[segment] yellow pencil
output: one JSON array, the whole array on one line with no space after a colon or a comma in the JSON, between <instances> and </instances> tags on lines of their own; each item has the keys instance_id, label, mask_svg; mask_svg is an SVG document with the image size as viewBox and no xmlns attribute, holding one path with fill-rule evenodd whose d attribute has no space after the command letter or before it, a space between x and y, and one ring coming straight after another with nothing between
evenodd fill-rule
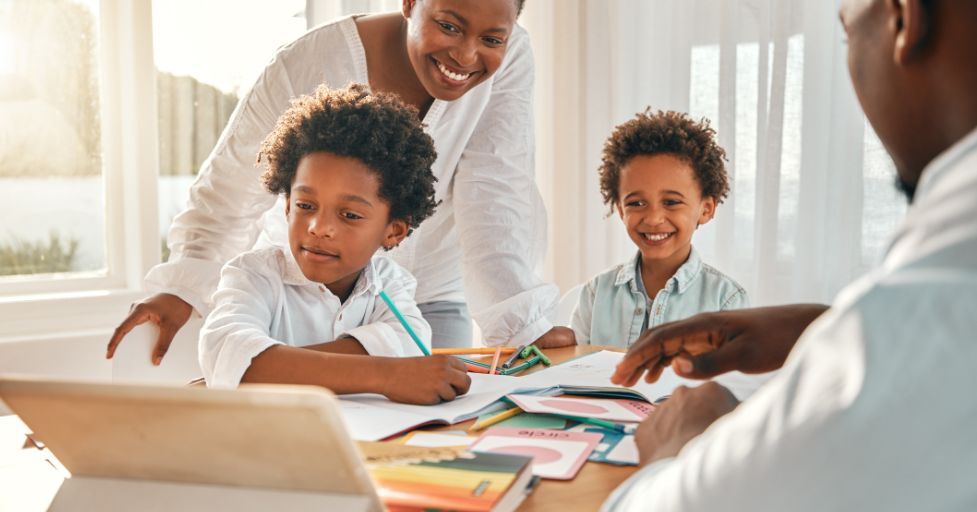
<instances>
[{"instance_id":1,"label":"yellow pencil","mask_svg":"<svg viewBox=\"0 0 977 512\"><path fill-rule=\"evenodd\" d=\"M481 354L487 354L491 355L495 354L497 350L502 354L511 354L518 349L514 347L499 347L499 349L487 347L474 347L470 348L441 348L432 350L432 354L445 355L458 355Z\"/></svg>"},{"instance_id":2,"label":"yellow pencil","mask_svg":"<svg viewBox=\"0 0 977 512\"><path fill-rule=\"evenodd\" d=\"M469 431L476 431L481 430L489 426L493 425L522 413L523 409L517 407L506 410L493 416L478 421L469 428Z\"/></svg>"}]
</instances>

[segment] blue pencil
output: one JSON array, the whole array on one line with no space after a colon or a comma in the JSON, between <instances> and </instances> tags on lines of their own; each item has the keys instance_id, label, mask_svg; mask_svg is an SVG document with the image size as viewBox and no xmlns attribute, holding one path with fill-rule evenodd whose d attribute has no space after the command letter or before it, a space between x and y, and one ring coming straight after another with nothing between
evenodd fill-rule
<instances>
[{"instance_id":1,"label":"blue pencil","mask_svg":"<svg viewBox=\"0 0 977 512\"><path fill-rule=\"evenodd\" d=\"M426 356L430 356L431 352L420 339L394 304L385 291L381 290L379 293L380 297L394 314L421 351Z\"/></svg>"}]
</instances>

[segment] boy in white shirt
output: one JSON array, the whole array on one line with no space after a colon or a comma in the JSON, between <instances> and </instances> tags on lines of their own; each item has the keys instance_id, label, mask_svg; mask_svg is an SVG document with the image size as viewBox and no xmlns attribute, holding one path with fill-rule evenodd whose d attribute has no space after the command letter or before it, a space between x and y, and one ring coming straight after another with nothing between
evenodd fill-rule
<instances>
[{"instance_id":1,"label":"boy in white shirt","mask_svg":"<svg viewBox=\"0 0 977 512\"><path fill-rule=\"evenodd\" d=\"M415 279L390 259L375 254L379 248L392 249L435 210L434 177L430 168L436 157L432 139L423 131L416 111L389 94L370 94L365 86L353 85L339 91L321 87L312 95L297 98L262 145L258 158L268 166L263 179L268 190L285 195L290 247L272 247L246 252L224 265L212 310L200 334L200 362L209 387L232 387L241 382L313 384L327 387L337 394L369 392L380 393L393 400L412 403L437 403L467 392L470 382L462 362L450 357L403 357L423 354L378 294L384 289L422 341L430 347L430 329L414 302Z\"/></svg>"}]
</instances>

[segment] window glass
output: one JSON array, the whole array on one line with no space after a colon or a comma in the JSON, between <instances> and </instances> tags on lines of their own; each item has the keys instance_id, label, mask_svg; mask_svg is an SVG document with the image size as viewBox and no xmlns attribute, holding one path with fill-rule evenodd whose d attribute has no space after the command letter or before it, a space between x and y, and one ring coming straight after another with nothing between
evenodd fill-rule
<instances>
[{"instance_id":1,"label":"window glass","mask_svg":"<svg viewBox=\"0 0 977 512\"><path fill-rule=\"evenodd\" d=\"M28 275L33 279L57 279L72 275L105 273L106 267L104 186L102 172L98 58L99 44L99 4L97 0L7 0L0 2L0 169L0 282Z\"/></svg>"},{"instance_id":2,"label":"window glass","mask_svg":"<svg viewBox=\"0 0 977 512\"><path fill-rule=\"evenodd\" d=\"M202 164L214 147L237 103L281 46L300 36L307 28L304 0L252 1L230 0L167 0L153 2L154 58L157 70L159 129L159 198L160 244L164 262L168 256L165 240L171 220L185 208L190 186Z\"/></svg>"}]
</instances>

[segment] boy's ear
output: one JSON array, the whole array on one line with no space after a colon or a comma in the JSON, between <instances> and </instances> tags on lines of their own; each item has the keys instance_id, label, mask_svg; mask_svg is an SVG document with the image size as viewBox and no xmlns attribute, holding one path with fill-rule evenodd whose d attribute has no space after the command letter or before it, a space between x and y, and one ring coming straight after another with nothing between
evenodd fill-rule
<instances>
[{"instance_id":1,"label":"boy's ear","mask_svg":"<svg viewBox=\"0 0 977 512\"><path fill-rule=\"evenodd\" d=\"M285 212L286 218L290 212L290 196L289 194L285 194Z\"/></svg>"},{"instance_id":2,"label":"boy's ear","mask_svg":"<svg viewBox=\"0 0 977 512\"><path fill-rule=\"evenodd\" d=\"M709 196L703 199L702 204L702 210L698 221L698 225L702 225L708 223L714 217L717 203L714 197Z\"/></svg>"},{"instance_id":3,"label":"boy's ear","mask_svg":"<svg viewBox=\"0 0 977 512\"><path fill-rule=\"evenodd\" d=\"M614 205L614 211L616 211L619 217L619 218L623 220L623 208L619 201L618 203Z\"/></svg>"},{"instance_id":4,"label":"boy's ear","mask_svg":"<svg viewBox=\"0 0 977 512\"><path fill-rule=\"evenodd\" d=\"M389 250L400 244L409 232L410 227L407 221L403 219L395 219L388 224L382 245L383 245L384 249Z\"/></svg>"}]
</instances>

